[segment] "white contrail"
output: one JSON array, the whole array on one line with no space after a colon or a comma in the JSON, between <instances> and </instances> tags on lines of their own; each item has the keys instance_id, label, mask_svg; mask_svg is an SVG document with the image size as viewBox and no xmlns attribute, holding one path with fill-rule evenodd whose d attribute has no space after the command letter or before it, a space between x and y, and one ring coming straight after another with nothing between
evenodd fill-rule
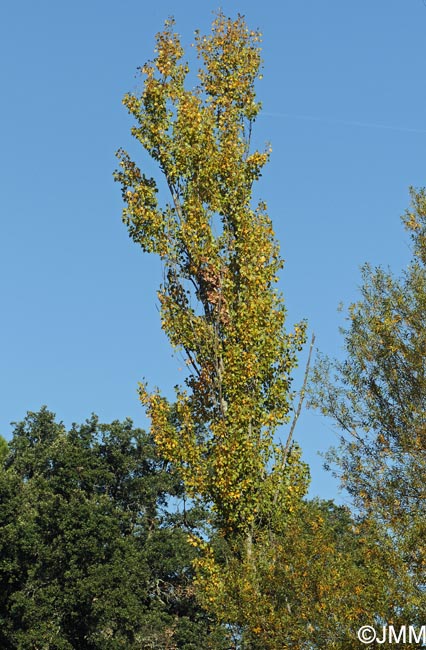
<instances>
[{"instance_id":1,"label":"white contrail","mask_svg":"<svg viewBox=\"0 0 426 650\"><path fill-rule=\"evenodd\" d=\"M422 134L426 134L426 129L422 129L411 127L373 123L358 121L343 120L326 118L315 116L290 114L288 113L278 113L265 111L259 114L262 116L276 118L285 118L309 121L320 122L333 125L352 126L366 128L372 128L405 132Z\"/></svg>"}]
</instances>

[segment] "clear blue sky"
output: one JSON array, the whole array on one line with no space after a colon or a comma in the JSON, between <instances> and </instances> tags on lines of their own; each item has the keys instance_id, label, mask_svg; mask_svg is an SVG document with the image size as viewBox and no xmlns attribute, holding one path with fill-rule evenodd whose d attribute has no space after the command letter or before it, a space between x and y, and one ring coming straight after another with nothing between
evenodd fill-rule
<instances>
[{"instance_id":1,"label":"clear blue sky","mask_svg":"<svg viewBox=\"0 0 426 650\"><path fill-rule=\"evenodd\" d=\"M137 382L143 378L168 390L179 381L180 360L173 357L159 326L155 292L160 276L158 264L132 244L120 219L121 205L119 187L113 183L114 153L121 145L138 155L129 135L130 120L121 104L122 94L136 87L135 69L153 55L154 37L168 15L174 15L185 43L192 43L194 29L207 30L218 4L198 1L75 0L68 2L18 0L2 4L0 27L2 98L0 109L1 146L0 271L2 306L0 349L0 433L9 438L11 422L46 403L65 423L80 422L96 411L104 421L131 416L138 425L146 424L136 393ZM257 142L271 141L274 155L257 190L268 203L286 262L281 285L288 307L289 323L306 316L322 350L333 355L340 354L338 302L356 299L360 265L364 262L389 264L397 271L408 262L408 240L398 220L408 204L408 185L425 185L426 121L425 107L426 7L422 0L290 0L254 2L222 1L226 15L244 14L249 25L263 31L264 79L257 88L265 109L256 126ZM313 473L312 493L327 497L336 495L336 483L322 470L317 451L329 447L336 439L329 424L317 415L307 415L300 420L297 435Z\"/></svg>"}]
</instances>

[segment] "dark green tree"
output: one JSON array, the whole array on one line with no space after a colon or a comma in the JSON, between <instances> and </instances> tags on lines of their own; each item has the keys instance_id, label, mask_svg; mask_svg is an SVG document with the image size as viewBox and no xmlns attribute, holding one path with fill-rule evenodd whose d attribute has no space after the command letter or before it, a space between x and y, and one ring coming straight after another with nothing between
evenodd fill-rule
<instances>
[{"instance_id":1,"label":"dark green tree","mask_svg":"<svg viewBox=\"0 0 426 650\"><path fill-rule=\"evenodd\" d=\"M9 452L8 444L6 440L1 436L0 437L0 464L5 458Z\"/></svg>"},{"instance_id":2,"label":"dark green tree","mask_svg":"<svg viewBox=\"0 0 426 650\"><path fill-rule=\"evenodd\" d=\"M221 648L220 633L196 604L193 593L191 564L196 552L187 542L187 530L202 524L202 513L191 510L182 514L168 510L169 499L182 499L182 485L166 463L158 459L151 439L128 420L104 425L94 415L81 426L74 425L68 432L45 407L40 412L28 414L25 420L15 425L10 451L0 475L0 647L4 650L22 650L40 648L48 650L115 650L119 648L176 649Z\"/></svg>"}]
</instances>

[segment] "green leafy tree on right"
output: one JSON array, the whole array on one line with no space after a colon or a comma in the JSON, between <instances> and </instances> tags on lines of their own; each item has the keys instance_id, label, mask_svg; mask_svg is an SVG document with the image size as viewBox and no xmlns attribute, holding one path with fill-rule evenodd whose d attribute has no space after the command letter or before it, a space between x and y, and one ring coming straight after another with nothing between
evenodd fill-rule
<instances>
[{"instance_id":1,"label":"green leafy tree on right","mask_svg":"<svg viewBox=\"0 0 426 650\"><path fill-rule=\"evenodd\" d=\"M349 308L349 327L343 331L346 356L343 361L334 361L321 356L314 369L311 388L311 403L332 419L342 433L340 448L331 452L328 458L329 464L335 467L344 487L350 494L356 507L362 515L374 520L388 536L400 561L399 570L407 585L398 604L399 613L403 612L409 624L421 619L426 607L426 464L426 194L424 189L417 191L411 189L412 204L402 220L411 237L413 257L407 269L398 277L380 267L374 269L367 263L362 270L361 299Z\"/></svg>"}]
</instances>

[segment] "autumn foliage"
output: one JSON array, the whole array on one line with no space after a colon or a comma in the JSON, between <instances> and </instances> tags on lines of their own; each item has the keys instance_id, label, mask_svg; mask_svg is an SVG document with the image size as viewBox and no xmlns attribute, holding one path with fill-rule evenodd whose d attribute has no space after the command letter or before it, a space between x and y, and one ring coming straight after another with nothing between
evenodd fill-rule
<instances>
[{"instance_id":1,"label":"autumn foliage","mask_svg":"<svg viewBox=\"0 0 426 650\"><path fill-rule=\"evenodd\" d=\"M131 132L159 168L159 180L147 176L123 149L118 152L120 166L114 177L121 184L124 203L123 218L131 237L145 252L157 255L163 264L163 281L158 292L162 327L172 345L186 358L187 374L184 384L177 387L174 401L141 383L139 394L150 420L151 431L159 452L181 475L188 495L211 508L210 535L191 534L191 543L197 550L195 584L198 601L232 635L232 648L258 650L285 648L359 648L356 628L372 620L396 620L403 610L397 595L404 590L404 578L396 569L399 560L388 538L367 519L355 523L347 509L305 499L310 475L296 444L277 442L281 427L289 421L293 400L291 377L307 335L304 321L287 329L285 304L276 284L283 263L265 203L253 201L253 188L270 156L270 147L258 151L251 146L252 129L261 107L255 96L255 83L260 76L260 32L249 30L243 18L229 19L219 12L207 37L196 32L195 45L199 66L195 88L188 80L193 78L172 19L156 37L156 57L141 68L142 92L127 94L122 101L136 123ZM168 200L160 200L160 189L168 192Z\"/></svg>"},{"instance_id":2,"label":"autumn foliage","mask_svg":"<svg viewBox=\"0 0 426 650\"><path fill-rule=\"evenodd\" d=\"M219 14L209 36L196 35L196 48L201 65L196 88L186 89L188 65L182 61L183 51L172 21L167 22L164 32L157 35L156 59L141 68L145 86L141 95L127 94L123 102L138 123L131 131L162 170L169 192L169 202L159 205L156 180L147 178L124 151L119 151L120 167L115 177L121 182L126 206L122 215L132 237L146 251L158 254L163 262L165 280L159 291L162 326L173 346L184 351L189 372L185 387L178 387L174 403L141 385L140 397L151 419L152 431L161 453L178 466L189 493L212 502L224 532L248 531L258 519L271 516L270 507L278 492L280 501L289 499L288 484L282 477L282 449L274 444L276 428L287 421L291 403L290 374L296 363L296 354L306 338L303 322L288 334L285 329L285 307L275 285L282 262L270 219L263 201L252 207L252 188L271 152L250 150L251 129L260 109L253 90L261 65L258 31L249 31L242 18L232 21ZM292 481L292 489L305 491L305 481Z\"/></svg>"}]
</instances>

